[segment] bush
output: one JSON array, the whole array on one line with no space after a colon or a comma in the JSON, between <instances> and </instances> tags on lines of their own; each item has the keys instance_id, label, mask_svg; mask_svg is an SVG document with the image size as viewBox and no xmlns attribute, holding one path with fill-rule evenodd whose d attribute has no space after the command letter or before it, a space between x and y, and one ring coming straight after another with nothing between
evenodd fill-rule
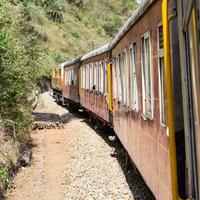
<instances>
[{"instance_id":1,"label":"bush","mask_svg":"<svg viewBox=\"0 0 200 200\"><path fill-rule=\"evenodd\" d=\"M39 63L40 52L37 45L37 37L30 34L22 35L21 26L16 20L12 20L11 15L6 9L4 5L4 0L0 0L0 89L1 93L0 98L0 116L4 119L9 119L15 122L16 127L16 131L19 136L22 133L27 132L28 128L32 122L31 111L31 107L30 96L33 90L36 86L37 80L41 77L40 68L40 61Z\"/></svg>"},{"instance_id":2,"label":"bush","mask_svg":"<svg viewBox=\"0 0 200 200\"><path fill-rule=\"evenodd\" d=\"M28 4L26 4L28 5L24 7L23 14L27 21L31 21L38 22L41 24L45 21L46 16L44 15L46 15L43 10L44 9L42 9L38 6L34 5L36 4L30 3Z\"/></svg>"},{"instance_id":3,"label":"bush","mask_svg":"<svg viewBox=\"0 0 200 200\"><path fill-rule=\"evenodd\" d=\"M68 0L68 3L74 4L76 6L81 9L82 9L84 4L83 5L83 0Z\"/></svg>"},{"instance_id":4,"label":"bush","mask_svg":"<svg viewBox=\"0 0 200 200\"><path fill-rule=\"evenodd\" d=\"M108 21L103 25L103 29L105 30L106 34L108 34L108 35L113 37L120 27L122 22L120 17L116 16L113 16L112 19L111 19Z\"/></svg>"}]
</instances>

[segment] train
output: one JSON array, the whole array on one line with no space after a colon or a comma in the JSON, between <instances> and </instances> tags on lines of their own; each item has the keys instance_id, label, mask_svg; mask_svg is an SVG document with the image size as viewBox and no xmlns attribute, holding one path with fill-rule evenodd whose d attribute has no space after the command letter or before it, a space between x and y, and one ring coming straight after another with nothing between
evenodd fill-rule
<instances>
[{"instance_id":1,"label":"train","mask_svg":"<svg viewBox=\"0 0 200 200\"><path fill-rule=\"evenodd\" d=\"M151 191L157 200L200 199L200 49L200 21L199 14L200 0L143 0L141 4L134 12L111 42L71 61L63 63L53 68L52 81L53 95L57 102L66 105L75 104L82 108L91 115L112 127Z\"/></svg>"}]
</instances>

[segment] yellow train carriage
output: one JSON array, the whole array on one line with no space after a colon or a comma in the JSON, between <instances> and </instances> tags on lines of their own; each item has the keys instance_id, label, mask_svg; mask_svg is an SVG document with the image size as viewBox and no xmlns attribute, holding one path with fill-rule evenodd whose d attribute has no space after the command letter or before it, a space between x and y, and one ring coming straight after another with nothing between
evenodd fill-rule
<instances>
[{"instance_id":1,"label":"yellow train carriage","mask_svg":"<svg viewBox=\"0 0 200 200\"><path fill-rule=\"evenodd\" d=\"M63 63L58 66L53 67L52 72L52 84L53 96L56 100L58 103L62 102L63 97L62 92L63 94L64 80L64 69L65 63Z\"/></svg>"}]
</instances>

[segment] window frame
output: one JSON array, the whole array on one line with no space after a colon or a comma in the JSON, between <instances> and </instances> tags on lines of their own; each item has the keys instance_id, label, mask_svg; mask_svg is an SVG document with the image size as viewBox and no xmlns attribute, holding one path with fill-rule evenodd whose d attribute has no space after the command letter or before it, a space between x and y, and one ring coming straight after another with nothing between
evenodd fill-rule
<instances>
[{"instance_id":1,"label":"window frame","mask_svg":"<svg viewBox=\"0 0 200 200\"><path fill-rule=\"evenodd\" d=\"M100 93L103 94L104 94L104 74L103 63L104 62L100 61Z\"/></svg>"},{"instance_id":2,"label":"window frame","mask_svg":"<svg viewBox=\"0 0 200 200\"><path fill-rule=\"evenodd\" d=\"M124 50L123 48L122 55L123 62L122 60L123 66L123 87L124 93L123 91L124 96L123 101L124 105L129 106L129 102L130 104L129 99L129 67L128 52L126 47Z\"/></svg>"},{"instance_id":3,"label":"window frame","mask_svg":"<svg viewBox=\"0 0 200 200\"><path fill-rule=\"evenodd\" d=\"M86 78L87 70L87 66L85 65L83 65L84 69L84 76L83 74L84 78L84 88L86 91L87 87L87 76Z\"/></svg>"},{"instance_id":4,"label":"window frame","mask_svg":"<svg viewBox=\"0 0 200 200\"><path fill-rule=\"evenodd\" d=\"M153 120L154 116L154 87L153 64L152 48L151 37L150 31L146 31L141 37L141 55L142 73L142 109L143 115L147 118L151 120ZM145 49L145 42L148 38L149 40L149 70L147 67L147 63L144 67L144 61L143 56L145 56L145 63L147 60L147 55ZM151 94L151 98L149 100L150 104L150 108L151 112L147 111L148 107L147 109L148 103L147 105L148 98L147 93L150 91L147 91L148 86L147 82L152 84L151 85L150 90ZM146 72L148 72L147 76L146 73ZM149 77L150 75L150 79L149 81ZM143 43L144 41L144 45ZM147 79L148 77L148 81Z\"/></svg>"},{"instance_id":5,"label":"window frame","mask_svg":"<svg viewBox=\"0 0 200 200\"><path fill-rule=\"evenodd\" d=\"M166 110L165 93L165 85L164 62L164 47L162 48L160 48L159 41L159 29L162 25L162 23L160 22L157 27L157 48L158 60L157 58L158 66L158 77L159 85L158 83L159 91L159 102L160 120L160 124L165 127L166 127ZM164 69L161 69L161 64L160 62L162 58L163 60L163 64L162 68ZM163 87L163 88L160 87L164 86ZM164 117L164 121L163 119ZM164 80L161 80L162 79ZM164 105L164 108L163 107ZM164 113L163 111L164 110Z\"/></svg>"},{"instance_id":6,"label":"window frame","mask_svg":"<svg viewBox=\"0 0 200 200\"><path fill-rule=\"evenodd\" d=\"M103 87L103 91L104 95L107 95L108 93L108 89L107 74L107 61L105 60L101 62L103 63L103 74L104 80L103 84L104 82Z\"/></svg>"},{"instance_id":7,"label":"window frame","mask_svg":"<svg viewBox=\"0 0 200 200\"><path fill-rule=\"evenodd\" d=\"M117 61L116 57L114 57L112 63L113 63L112 66L112 73L113 71L112 75L113 89L113 98L116 99L118 95L117 94L117 74L116 67Z\"/></svg>"},{"instance_id":8,"label":"window frame","mask_svg":"<svg viewBox=\"0 0 200 200\"><path fill-rule=\"evenodd\" d=\"M122 84L122 102L125 106L126 104L126 88L125 90L126 82L126 73L124 65L125 65L124 58L125 60L125 54L124 49L120 54L120 59L121 57L120 62L121 60L120 65L121 80Z\"/></svg>"},{"instance_id":9,"label":"window frame","mask_svg":"<svg viewBox=\"0 0 200 200\"><path fill-rule=\"evenodd\" d=\"M123 99L122 94L122 79L120 66L121 60L121 56L119 53L116 57L117 63L116 61L117 75L117 87L118 85L117 90L118 97L117 97L119 102L122 102Z\"/></svg>"},{"instance_id":10,"label":"window frame","mask_svg":"<svg viewBox=\"0 0 200 200\"><path fill-rule=\"evenodd\" d=\"M137 44L138 43L134 42L129 46L129 52L130 58L129 58L131 74L131 82L130 86L131 90L131 102L130 104L132 109L136 112L140 111L139 110L139 104L138 87L138 73L137 56ZM135 93L136 95L136 96L134 95ZM132 57L131 55L132 53ZM135 77L134 75L135 73Z\"/></svg>"}]
</instances>

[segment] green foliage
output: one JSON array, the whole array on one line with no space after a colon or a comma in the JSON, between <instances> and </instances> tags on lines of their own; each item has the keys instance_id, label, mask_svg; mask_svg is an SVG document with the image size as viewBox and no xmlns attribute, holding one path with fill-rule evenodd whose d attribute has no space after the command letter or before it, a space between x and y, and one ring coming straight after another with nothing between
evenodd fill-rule
<instances>
[{"instance_id":1,"label":"green foliage","mask_svg":"<svg viewBox=\"0 0 200 200\"><path fill-rule=\"evenodd\" d=\"M9 167L7 166L6 166L0 169L0 181L4 184L8 185L10 181L9 171Z\"/></svg>"},{"instance_id":2,"label":"green foliage","mask_svg":"<svg viewBox=\"0 0 200 200\"><path fill-rule=\"evenodd\" d=\"M117 16L113 16L112 18L103 25L103 29L105 30L106 34L108 34L108 35L113 37L118 30L122 23L122 22L121 18Z\"/></svg>"},{"instance_id":3,"label":"green foliage","mask_svg":"<svg viewBox=\"0 0 200 200\"><path fill-rule=\"evenodd\" d=\"M0 116L5 119L9 119L14 121L16 125L16 129L18 136L22 133L27 131L28 128L32 121L31 112L31 102L29 101L29 97L36 86L37 80L41 77L40 70L40 64L39 62L40 52L37 45L37 38L32 35L23 35L21 30L21 26L16 20L12 20L12 16L10 12L9 13L4 5L4 1L0 0L0 89L1 93L0 98Z\"/></svg>"},{"instance_id":4,"label":"green foliage","mask_svg":"<svg viewBox=\"0 0 200 200\"><path fill-rule=\"evenodd\" d=\"M55 51L52 52L52 55L51 55L54 60L56 64L59 64L63 62L67 59L66 55L60 52L55 50Z\"/></svg>"},{"instance_id":5,"label":"green foliage","mask_svg":"<svg viewBox=\"0 0 200 200\"><path fill-rule=\"evenodd\" d=\"M78 7L81 8L83 8L83 4L84 6L83 0L68 0L69 3L73 4Z\"/></svg>"},{"instance_id":6,"label":"green foliage","mask_svg":"<svg viewBox=\"0 0 200 200\"><path fill-rule=\"evenodd\" d=\"M74 57L85 53L109 41L116 33L128 15L129 10L133 9L136 4L131 0L112 0L108 1L102 0L69 0L65 1L57 0L9 0L14 6L9 9L5 6L9 4L4 0L0 0L0 89L1 93L0 98L0 116L4 118L13 120L16 124L16 128L18 136L24 132L26 132L29 125L32 121L31 114L31 106L30 97L33 91L40 82L40 78L46 75L50 75L50 68L54 65L65 61ZM55 23L50 20L62 23Z\"/></svg>"},{"instance_id":7,"label":"green foliage","mask_svg":"<svg viewBox=\"0 0 200 200\"><path fill-rule=\"evenodd\" d=\"M27 6L25 6L23 11L24 19L25 17L27 21L32 21L40 23L38 24L43 24L45 20L45 15L46 15L43 9L40 9L42 8L32 3L28 3L30 4L27 4Z\"/></svg>"}]
</instances>

